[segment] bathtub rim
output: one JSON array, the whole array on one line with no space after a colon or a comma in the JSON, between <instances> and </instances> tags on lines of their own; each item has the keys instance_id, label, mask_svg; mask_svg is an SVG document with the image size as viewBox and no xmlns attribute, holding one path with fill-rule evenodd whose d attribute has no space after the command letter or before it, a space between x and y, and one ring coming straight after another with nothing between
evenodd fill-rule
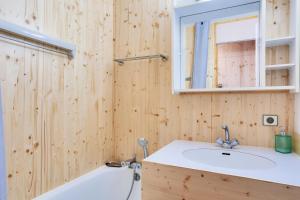
<instances>
[{"instance_id":1,"label":"bathtub rim","mask_svg":"<svg viewBox=\"0 0 300 200\"><path fill-rule=\"evenodd\" d=\"M32 199L35 200L44 200L44 198L51 198L56 196L57 194L62 193L79 185L83 182L87 181L96 176L104 173L118 169L123 170L128 170L128 167L115 168L111 168L104 165L97 168L78 177L72 180L54 188Z\"/></svg>"}]
</instances>

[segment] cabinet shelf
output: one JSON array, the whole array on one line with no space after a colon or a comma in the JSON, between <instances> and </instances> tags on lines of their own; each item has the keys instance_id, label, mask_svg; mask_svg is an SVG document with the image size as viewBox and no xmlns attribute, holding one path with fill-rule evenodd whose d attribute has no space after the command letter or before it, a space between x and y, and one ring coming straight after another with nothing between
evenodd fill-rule
<instances>
[{"instance_id":1,"label":"cabinet shelf","mask_svg":"<svg viewBox=\"0 0 300 200\"><path fill-rule=\"evenodd\" d=\"M266 45L267 49L268 47L272 47L279 46L288 45L292 44L295 40L295 37L291 36L287 36L289 37L285 37L270 39L266 40Z\"/></svg>"},{"instance_id":2,"label":"cabinet shelf","mask_svg":"<svg viewBox=\"0 0 300 200\"><path fill-rule=\"evenodd\" d=\"M266 70L277 70L290 69L296 66L294 65L296 64L289 63L291 64L282 64L270 65L266 65Z\"/></svg>"},{"instance_id":3,"label":"cabinet shelf","mask_svg":"<svg viewBox=\"0 0 300 200\"><path fill-rule=\"evenodd\" d=\"M233 88L221 88L195 89L186 89L174 90L173 93L175 94L194 93L206 93L217 92L221 93L228 92L252 92L271 91L292 91L296 89L295 86L266 86L264 87L251 87Z\"/></svg>"}]
</instances>

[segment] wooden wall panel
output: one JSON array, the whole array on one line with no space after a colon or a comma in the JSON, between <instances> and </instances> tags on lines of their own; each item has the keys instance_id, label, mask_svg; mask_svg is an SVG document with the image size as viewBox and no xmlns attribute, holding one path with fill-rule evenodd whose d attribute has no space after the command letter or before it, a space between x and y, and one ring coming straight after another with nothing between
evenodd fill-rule
<instances>
[{"instance_id":1,"label":"wooden wall panel","mask_svg":"<svg viewBox=\"0 0 300 200\"><path fill-rule=\"evenodd\" d=\"M292 200L298 199L300 192L300 188L283 184L279 184L234 176L212 173L205 171L195 170L158 164L149 162L143 162L143 167L142 172L143 176L142 183L142 196L143 200L152 200L156 199L163 200L212 200L283 200L281 199Z\"/></svg>"},{"instance_id":2,"label":"wooden wall panel","mask_svg":"<svg viewBox=\"0 0 300 200\"><path fill-rule=\"evenodd\" d=\"M286 37L290 36L290 23L286 23L290 21L290 0L267 0L267 5L266 3L267 8L266 25L267 26L266 31L266 39L272 39L277 38ZM266 65L282 64L286 64L290 63L289 48L288 46L278 46L280 47L267 48L266 53ZM273 70L267 71L266 78L266 86L280 86L285 85L283 86L289 85L289 70Z\"/></svg>"},{"instance_id":3,"label":"wooden wall panel","mask_svg":"<svg viewBox=\"0 0 300 200\"><path fill-rule=\"evenodd\" d=\"M183 39L184 43L184 56L186 68L185 71L185 89L192 88L193 80L194 59L195 43L195 25L193 24L194 25L187 26L184 31L184 34L183 34L185 38Z\"/></svg>"},{"instance_id":4,"label":"wooden wall panel","mask_svg":"<svg viewBox=\"0 0 300 200\"><path fill-rule=\"evenodd\" d=\"M112 113L113 33L113 2L109 0L64 0L54 1L48 0L20 1L14 0L10 1L0 0L0 18L76 44L77 48L76 57L70 61L66 56L56 53L45 51L2 39L0 39L0 76L4 103L5 141L9 200L27 200L36 196L102 165L106 161L112 159L114 153L112 123Z\"/></svg>"},{"instance_id":5,"label":"wooden wall panel","mask_svg":"<svg viewBox=\"0 0 300 200\"><path fill-rule=\"evenodd\" d=\"M272 147L274 135L279 131L279 127L262 127L262 114L274 114L279 116L280 126L286 126L289 132L293 133L293 123L294 113L293 109L294 95L284 92L262 93L234 93L212 94L193 94L171 95L171 60L165 63L158 60L150 60L148 61L140 61L126 62L124 66L115 65L114 106L114 132L116 139L116 157L123 159L130 157L136 152L142 158L142 149L135 144L138 137L145 137L150 140L150 152L154 151L175 139L181 139L214 142L217 136L224 136L220 126L225 123L229 125L232 135L238 138L242 144ZM162 1L158 0L116 0L115 13L115 58L163 53L171 56L171 22L172 4L171 0Z\"/></svg>"},{"instance_id":6,"label":"wooden wall panel","mask_svg":"<svg viewBox=\"0 0 300 200\"><path fill-rule=\"evenodd\" d=\"M290 0L267 0L267 8L268 10L266 18L266 23L267 28L266 33L266 37L269 39L280 37L284 37L289 36L290 32L290 23L286 23L290 21Z\"/></svg>"},{"instance_id":7,"label":"wooden wall panel","mask_svg":"<svg viewBox=\"0 0 300 200\"><path fill-rule=\"evenodd\" d=\"M216 58L218 65L217 64L218 73L217 78L218 84L225 88L244 87L256 87L256 77L255 52L256 54L255 45L255 41L245 41L243 42L239 42L220 44L217 45L217 53L218 57Z\"/></svg>"}]
</instances>

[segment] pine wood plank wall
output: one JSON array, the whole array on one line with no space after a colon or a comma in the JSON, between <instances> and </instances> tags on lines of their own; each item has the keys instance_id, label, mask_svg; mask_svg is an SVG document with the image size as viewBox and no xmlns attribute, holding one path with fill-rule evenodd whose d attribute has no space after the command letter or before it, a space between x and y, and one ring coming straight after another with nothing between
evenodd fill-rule
<instances>
[{"instance_id":1,"label":"pine wood plank wall","mask_svg":"<svg viewBox=\"0 0 300 200\"><path fill-rule=\"evenodd\" d=\"M274 135L279 131L279 127L262 127L262 114L275 114L279 116L279 126L286 126L289 132L293 133L294 107L294 95L285 92L263 93L235 93L213 94L195 94L171 95L171 61L164 63L158 60L149 61L140 61L126 62L124 66L115 65L114 106L114 128L116 157L124 159L129 157L137 151L140 158L143 153L136 143L137 138L144 137L150 140L150 152L154 151L175 139L181 139L214 142L219 135L223 137L222 124L229 124L232 136L238 138L243 145L250 145L272 147L274 142ZM160 53L171 55L171 28L172 0L116 0L115 11L115 58L146 55ZM272 38L275 30L282 35L282 25L278 21L287 18L289 5L287 0L268 0L269 15L273 21L268 27L268 31L272 32ZM268 75L271 81L283 75L277 73Z\"/></svg>"},{"instance_id":2,"label":"pine wood plank wall","mask_svg":"<svg viewBox=\"0 0 300 200\"><path fill-rule=\"evenodd\" d=\"M76 44L77 50L75 60L69 60L66 56L27 47L21 44L0 39L0 80L3 88L5 131L5 145L6 151L9 200L27 200L94 169L102 165L104 161L111 159L113 155L112 110L113 56L113 2L109 0L35 0L29 1L21 0L0 0L0 19L21 25Z\"/></svg>"}]
</instances>

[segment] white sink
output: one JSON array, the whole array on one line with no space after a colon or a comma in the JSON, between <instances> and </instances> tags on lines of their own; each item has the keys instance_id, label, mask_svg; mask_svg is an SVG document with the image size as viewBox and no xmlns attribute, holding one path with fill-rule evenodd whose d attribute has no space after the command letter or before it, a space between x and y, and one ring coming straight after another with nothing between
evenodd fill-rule
<instances>
[{"instance_id":1,"label":"white sink","mask_svg":"<svg viewBox=\"0 0 300 200\"><path fill-rule=\"evenodd\" d=\"M291 154L283 154L276 152L273 148L269 148L245 146L240 145L232 150L223 149L211 143L196 142L176 140L162 148L145 159L144 162L148 162L153 163L188 169L203 171L220 174L246 178L293 186L300 187L300 175L299 171L300 167L300 156L293 153ZM224 155L221 153L230 153L230 155Z\"/></svg>"},{"instance_id":2,"label":"white sink","mask_svg":"<svg viewBox=\"0 0 300 200\"><path fill-rule=\"evenodd\" d=\"M198 149L193 149L187 150L183 152L183 156L189 160L203 164L209 165L215 167L219 167L235 169L246 170L263 170L273 168L277 165L275 162L267 158L258 155L252 154L247 153L236 150L231 150L215 148L200 148Z\"/></svg>"}]
</instances>

